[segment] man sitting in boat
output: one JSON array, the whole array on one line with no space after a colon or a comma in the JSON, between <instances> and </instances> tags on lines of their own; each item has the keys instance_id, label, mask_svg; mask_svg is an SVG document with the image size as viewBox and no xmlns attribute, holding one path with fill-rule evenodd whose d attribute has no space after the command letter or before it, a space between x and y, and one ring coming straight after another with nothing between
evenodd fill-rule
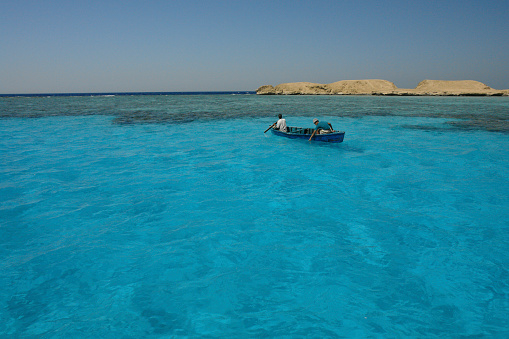
<instances>
[{"instance_id":1,"label":"man sitting in boat","mask_svg":"<svg viewBox=\"0 0 509 339\"><path fill-rule=\"evenodd\" d=\"M287 131L287 129L286 120L282 118L282 114L279 114L279 119L276 123L276 129L280 130L281 131L286 133Z\"/></svg>"},{"instance_id":2,"label":"man sitting in boat","mask_svg":"<svg viewBox=\"0 0 509 339\"><path fill-rule=\"evenodd\" d=\"M313 123L314 123L316 127L311 136L309 139L309 141L311 141L315 134L323 134L330 133L334 132L333 128L331 124L327 122L320 122L317 118L313 119Z\"/></svg>"}]
</instances>

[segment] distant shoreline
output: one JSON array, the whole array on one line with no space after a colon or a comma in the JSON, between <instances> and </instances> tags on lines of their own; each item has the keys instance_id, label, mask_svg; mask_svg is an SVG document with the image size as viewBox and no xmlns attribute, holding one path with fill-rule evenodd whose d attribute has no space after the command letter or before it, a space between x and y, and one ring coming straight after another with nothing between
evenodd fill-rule
<instances>
[{"instance_id":1,"label":"distant shoreline","mask_svg":"<svg viewBox=\"0 0 509 339\"><path fill-rule=\"evenodd\" d=\"M84 97L91 96L89 97L100 96L104 97L113 96L127 96L150 95L253 95L257 93L254 91L195 91L191 92L115 92L93 93L45 93L23 94L0 94L0 97Z\"/></svg>"},{"instance_id":2,"label":"distant shoreline","mask_svg":"<svg viewBox=\"0 0 509 339\"><path fill-rule=\"evenodd\" d=\"M284 83L276 86L266 85L259 87L256 92L257 95L363 95L386 96L509 96L509 90L496 90L480 82L472 80L460 80L456 81L440 80L424 80L419 83L416 88L410 89L404 89L396 87L396 85L390 81L378 79L367 79L363 80L343 80L328 84L322 84L306 82Z\"/></svg>"}]
</instances>

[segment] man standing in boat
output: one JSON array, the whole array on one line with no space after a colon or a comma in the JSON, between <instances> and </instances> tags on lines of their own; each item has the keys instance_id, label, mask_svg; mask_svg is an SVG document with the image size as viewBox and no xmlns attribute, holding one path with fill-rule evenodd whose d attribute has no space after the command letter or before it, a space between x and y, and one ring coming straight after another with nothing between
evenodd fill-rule
<instances>
[{"instance_id":1,"label":"man standing in boat","mask_svg":"<svg viewBox=\"0 0 509 339\"><path fill-rule=\"evenodd\" d=\"M317 118L313 119L313 123L314 123L316 127L311 136L309 139L309 141L311 141L315 134L319 134L330 133L334 132L333 128L331 124L327 122L320 122Z\"/></svg>"}]
</instances>

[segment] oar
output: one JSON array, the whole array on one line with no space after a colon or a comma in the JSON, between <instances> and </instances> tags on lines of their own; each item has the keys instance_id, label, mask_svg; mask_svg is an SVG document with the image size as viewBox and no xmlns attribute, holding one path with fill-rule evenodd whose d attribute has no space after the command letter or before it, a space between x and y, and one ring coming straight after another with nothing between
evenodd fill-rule
<instances>
[{"instance_id":1,"label":"oar","mask_svg":"<svg viewBox=\"0 0 509 339\"><path fill-rule=\"evenodd\" d=\"M311 141L315 134L316 133L316 129L315 129L312 134L310 138L309 137L309 141Z\"/></svg>"},{"instance_id":2,"label":"oar","mask_svg":"<svg viewBox=\"0 0 509 339\"><path fill-rule=\"evenodd\" d=\"M268 128L263 132L265 133L269 130L275 125L277 124L275 123L273 124Z\"/></svg>"}]
</instances>

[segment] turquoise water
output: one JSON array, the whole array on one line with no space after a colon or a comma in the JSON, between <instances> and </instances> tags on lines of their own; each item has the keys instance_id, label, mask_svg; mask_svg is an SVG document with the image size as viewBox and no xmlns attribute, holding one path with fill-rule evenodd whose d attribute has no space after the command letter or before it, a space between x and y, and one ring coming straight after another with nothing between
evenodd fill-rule
<instances>
[{"instance_id":1,"label":"turquoise water","mask_svg":"<svg viewBox=\"0 0 509 339\"><path fill-rule=\"evenodd\" d=\"M0 337L298 337L474 337L503 338L509 336L509 139L509 98L269 97L247 95L11 98L0 98ZM281 111L290 126L311 126L313 116L333 123L334 128L346 131L345 141L339 145L286 139L263 132Z\"/></svg>"}]
</instances>

